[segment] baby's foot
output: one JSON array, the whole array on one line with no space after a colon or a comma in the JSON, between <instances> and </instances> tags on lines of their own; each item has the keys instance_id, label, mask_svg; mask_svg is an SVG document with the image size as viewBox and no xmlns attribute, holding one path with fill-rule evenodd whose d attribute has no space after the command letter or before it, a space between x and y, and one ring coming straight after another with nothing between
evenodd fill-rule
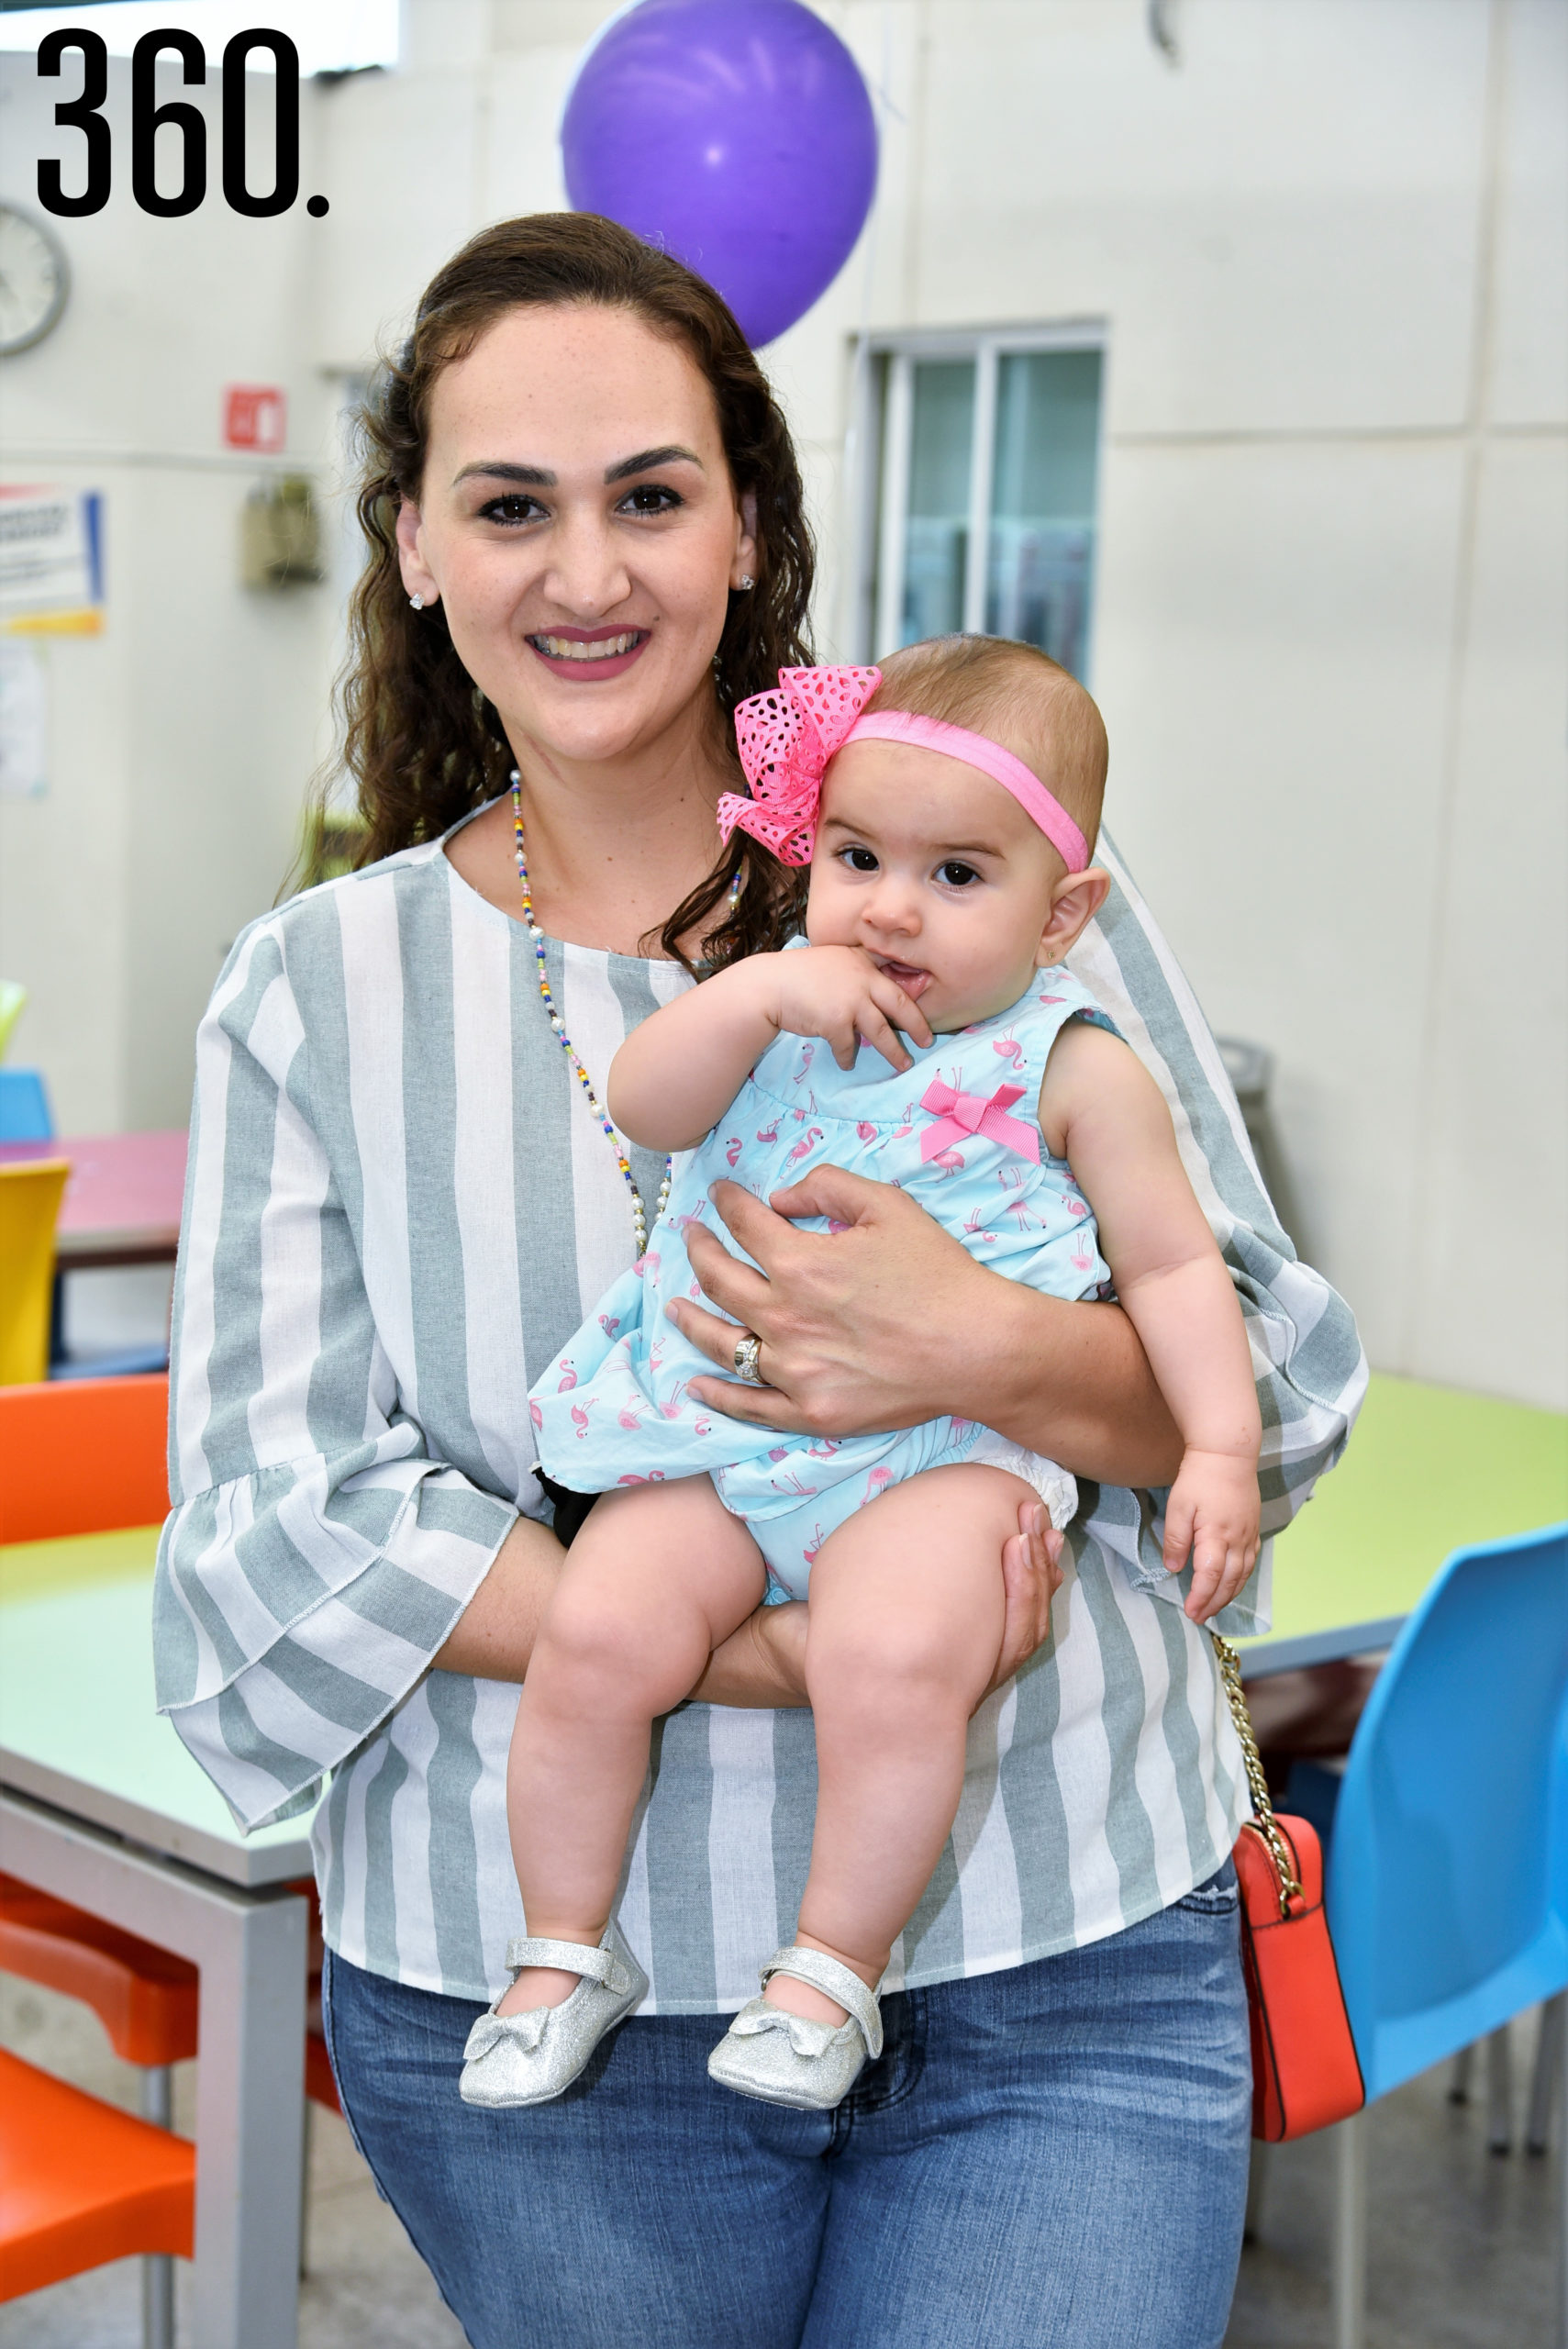
<instances>
[{"instance_id":1,"label":"baby's foot","mask_svg":"<svg viewBox=\"0 0 1568 2349\"><path fill-rule=\"evenodd\" d=\"M837 2028L848 2020L847 2010L814 1986L784 1974L774 1974L768 1981L762 1993L764 2002L791 2014Z\"/></svg>"},{"instance_id":2,"label":"baby's foot","mask_svg":"<svg viewBox=\"0 0 1568 2349\"><path fill-rule=\"evenodd\" d=\"M562 2093L584 2070L596 2044L646 1997L650 1982L612 1920L601 1936L517 1936L506 1944L506 1963L513 1983L494 2007L477 2019L467 2039L459 2092L464 2102L492 2110L546 2102ZM549 1961L583 1957L584 1971Z\"/></svg>"},{"instance_id":3,"label":"baby's foot","mask_svg":"<svg viewBox=\"0 0 1568 2349\"><path fill-rule=\"evenodd\" d=\"M495 2005L495 2012L500 2016L562 2005L577 1987L582 1977L577 1974L551 1967L524 1967Z\"/></svg>"},{"instance_id":4,"label":"baby's foot","mask_svg":"<svg viewBox=\"0 0 1568 2349\"><path fill-rule=\"evenodd\" d=\"M818 1945L801 1941L775 1954L763 1969L763 1995L743 2005L708 2061L709 2076L718 2084L757 2099L803 2110L830 2110L841 2102L868 2062L881 2055L884 2041L877 1999L862 1971Z\"/></svg>"},{"instance_id":5,"label":"baby's foot","mask_svg":"<svg viewBox=\"0 0 1568 2349\"><path fill-rule=\"evenodd\" d=\"M837 2029L850 2020L848 2010L815 1985L782 1970L768 1976L762 1994L763 2002L794 2015ZM882 1969L868 1977L862 1966L797 1931L797 1946L817 1951L865 1981L867 1988L874 1995Z\"/></svg>"}]
</instances>

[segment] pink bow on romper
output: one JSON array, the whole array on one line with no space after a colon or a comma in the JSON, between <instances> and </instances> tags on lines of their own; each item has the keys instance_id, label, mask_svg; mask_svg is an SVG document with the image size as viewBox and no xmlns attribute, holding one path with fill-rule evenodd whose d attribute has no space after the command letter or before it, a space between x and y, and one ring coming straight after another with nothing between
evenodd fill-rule
<instances>
[{"instance_id":1,"label":"pink bow on romper","mask_svg":"<svg viewBox=\"0 0 1568 2349\"><path fill-rule=\"evenodd\" d=\"M989 1097L960 1093L939 1078L928 1087L919 1106L934 1114L939 1121L926 1130L921 1141L921 1162L928 1162L940 1152L979 1135L1040 1163L1040 1137L1036 1127L1006 1114L1013 1103L1023 1097L1024 1087L1005 1083Z\"/></svg>"}]
</instances>

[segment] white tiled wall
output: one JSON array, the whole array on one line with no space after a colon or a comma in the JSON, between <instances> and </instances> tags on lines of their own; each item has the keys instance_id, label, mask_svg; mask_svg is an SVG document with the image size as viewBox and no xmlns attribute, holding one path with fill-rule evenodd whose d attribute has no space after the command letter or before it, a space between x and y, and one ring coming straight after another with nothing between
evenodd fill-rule
<instances>
[{"instance_id":1,"label":"white tiled wall","mask_svg":"<svg viewBox=\"0 0 1568 2349\"><path fill-rule=\"evenodd\" d=\"M832 290L767 356L798 433L823 553L817 629L827 650L846 651L851 341L862 328L1103 319L1108 356L1095 679L1114 740L1110 821L1219 1027L1258 1038L1278 1053L1277 1108L1312 1250L1355 1303L1380 1365L1545 1402L1564 1402L1562 798L1568 429L1568 8L1562 0L1178 0L1175 68L1150 42L1144 0L820 0L876 90L884 140L873 224ZM223 939L272 895L320 721L330 617L322 598L249 599L234 585L229 535L247 477L216 455L220 384L250 378L290 385L299 453L326 462L333 394L323 369L361 369L445 256L484 220L562 202L554 127L583 43L612 13L607 0L407 0L406 69L307 92L306 170L333 200L328 220L144 222L119 198L99 220L62 225L79 282L67 325L6 377L6 430L14 442L78 451L47 475L110 487L111 630L99 643L52 646L58 785L50 801L5 810L6 967L36 984L31 1033L72 1123L155 1123L182 1115L192 1028ZM37 102L27 59L0 71L8 129ZM33 136L6 139L14 175L38 149Z\"/></svg>"},{"instance_id":2,"label":"white tiled wall","mask_svg":"<svg viewBox=\"0 0 1568 2349\"><path fill-rule=\"evenodd\" d=\"M1218 1027L1259 1038L1278 1054L1277 1112L1303 1203L1304 1239L1353 1300L1380 1365L1548 1403L1567 1400L1562 957L1565 495L1568 492L1568 9L1540 0L1181 0L1177 69L1154 51L1136 0L851 0L833 16L892 103L875 241L775 360L824 481L831 563L846 504L828 418L844 396L829 340L873 328L1101 317L1109 333L1095 684L1113 736L1110 819Z\"/></svg>"},{"instance_id":3,"label":"white tiled wall","mask_svg":"<svg viewBox=\"0 0 1568 2349\"><path fill-rule=\"evenodd\" d=\"M195 1023L235 931L271 901L295 852L302 786L313 765L327 617L317 591L257 596L239 584L239 509L266 467L221 448L222 388L228 383L282 384L289 395L291 462L315 464L328 406L307 333L312 221L300 210L280 221L237 218L216 197L184 219L147 219L130 199L128 124L128 61L110 59L110 117L117 134L115 193L98 216L54 223L72 266L72 294L60 326L35 350L0 363L0 458L6 480L103 492L107 618L102 637L38 640L48 678L50 777L46 797L0 802L0 969L32 990L13 1054L44 1066L61 1130L76 1133L183 1123L189 1108ZM80 146L79 133L54 131L50 115L66 84L39 83L28 52L0 57L0 194L36 211L35 157ZM315 186L314 108L305 106L302 186ZM209 147L217 183L216 85L200 95L216 118ZM271 104L269 81L254 87L257 106Z\"/></svg>"}]
</instances>

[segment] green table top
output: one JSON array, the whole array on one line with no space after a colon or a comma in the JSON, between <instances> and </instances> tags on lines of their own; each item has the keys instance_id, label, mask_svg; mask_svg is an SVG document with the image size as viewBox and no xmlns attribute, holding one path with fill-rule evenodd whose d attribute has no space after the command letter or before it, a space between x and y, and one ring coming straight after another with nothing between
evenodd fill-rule
<instances>
[{"instance_id":1,"label":"green table top","mask_svg":"<svg viewBox=\"0 0 1568 2349\"><path fill-rule=\"evenodd\" d=\"M157 1527L0 1547L0 1777L8 1785L228 1879L254 1887L310 1873L306 1820L295 1820L241 1839L222 1799L153 1707L150 1617ZM1519 1532L1568 1517L1568 1419L1557 1414L1376 1375L1344 1459L1275 1547L1273 1633L1242 1644L1249 1676L1383 1646L1455 1547Z\"/></svg>"},{"instance_id":2,"label":"green table top","mask_svg":"<svg viewBox=\"0 0 1568 2349\"><path fill-rule=\"evenodd\" d=\"M311 1874L307 1817L240 1837L224 1800L154 1708L150 1625L151 1574L160 1528L152 1527L0 1547L0 1783L195 1866L251 1888Z\"/></svg>"},{"instance_id":3,"label":"green table top","mask_svg":"<svg viewBox=\"0 0 1568 2349\"><path fill-rule=\"evenodd\" d=\"M1524 1532L1568 1518L1568 1419L1560 1414L1376 1373L1343 1458L1275 1545L1273 1633L1240 1644L1249 1677L1386 1645L1450 1553L1459 1547Z\"/></svg>"}]
</instances>

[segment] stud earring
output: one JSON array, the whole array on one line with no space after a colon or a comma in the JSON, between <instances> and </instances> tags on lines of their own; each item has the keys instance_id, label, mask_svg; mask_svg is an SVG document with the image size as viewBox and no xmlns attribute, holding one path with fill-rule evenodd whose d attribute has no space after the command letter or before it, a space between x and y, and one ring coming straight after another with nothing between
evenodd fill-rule
<instances>
[{"instance_id":1,"label":"stud earring","mask_svg":"<svg viewBox=\"0 0 1568 2349\"><path fill-rule=\"evenodd\" d=\"M410 605L416 611L423 610L424 607L424 599L421 594L415 594L408 598Z\"/></svg>"},{"instance_id":2,"label":"stud earring","mask_svg":"<svg viewBox=\"0 0 1568 2349\"><path fill-rule=\"evenodd\" d=\"M750 574L742 574L738 583L738 590L742 592L751 590L755 585L755 579Z\"/></svg>"}]
</instances>

